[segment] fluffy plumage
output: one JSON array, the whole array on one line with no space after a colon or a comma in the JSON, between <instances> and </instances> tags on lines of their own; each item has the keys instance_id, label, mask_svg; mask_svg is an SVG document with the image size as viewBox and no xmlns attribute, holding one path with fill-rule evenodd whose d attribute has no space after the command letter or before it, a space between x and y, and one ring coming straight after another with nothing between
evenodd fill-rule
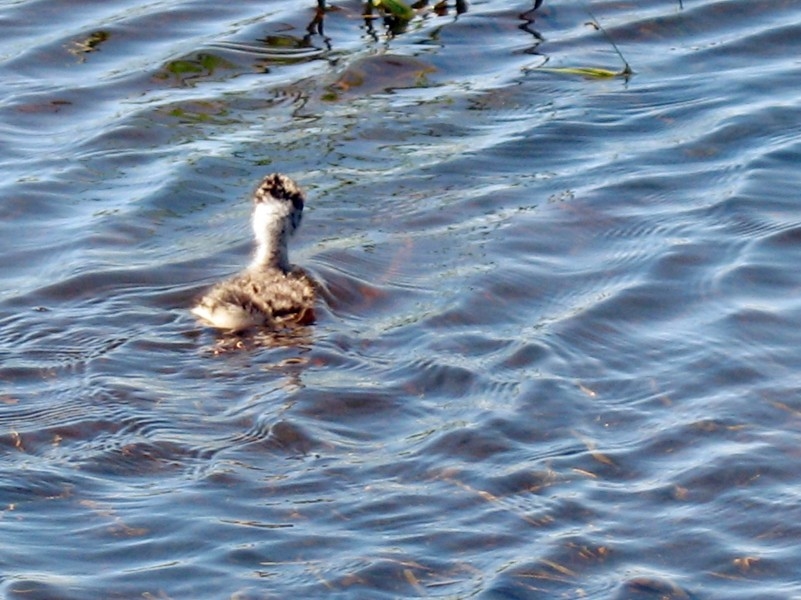
<instances>
[{"instance_id":1,"label":"fluffy plumage","mask_svg":"<svg viewBox=\"0 0 801 600\"><path fill-rule=\"evenodd\" d=\"M297 184L286 175L272 174L264 179L254 193L253 229L256 240L256 252L250 265L241 273L214 286L195 303L190 311L212 327L226 330L239 331L251 328L276 326L289 321L306 324L314 320L315 284L303 270L289 264L287 241L300 225L305 198Z\"/></svg>"}]
</instances>

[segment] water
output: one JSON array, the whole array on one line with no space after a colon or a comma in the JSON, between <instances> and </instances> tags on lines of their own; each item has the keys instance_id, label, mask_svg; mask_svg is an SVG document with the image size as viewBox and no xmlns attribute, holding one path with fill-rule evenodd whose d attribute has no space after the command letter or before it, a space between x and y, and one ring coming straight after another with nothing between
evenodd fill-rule
<instances>
[{"instance_id":1,"label":"water","mask_svg":"<svg viewBox=\"0 0 801 600\"><path fill-rule=\"evenodd\" d=\"M419 17L395 38L365 28L359 2L345 1L325 16L323 34L311 28L316 2L108 2L84 6L43 0L2 3L0 135L0 277L1 591L6 598L615 598L800 598L799 555L801 400L799 396L801 82L801 6L783 1L548 2L531 14L533 3L490 0ZM315 325L288 336L249 340L238 351L195 323L186 309L197 292L248 262L248 194L262 175L284 171L305 186L310 202L291 255L325 286ZM585 78L565 68L624 68L606 36L586 23L597 18L636 73L630 78Z\"/></svg>"}]
</instances>

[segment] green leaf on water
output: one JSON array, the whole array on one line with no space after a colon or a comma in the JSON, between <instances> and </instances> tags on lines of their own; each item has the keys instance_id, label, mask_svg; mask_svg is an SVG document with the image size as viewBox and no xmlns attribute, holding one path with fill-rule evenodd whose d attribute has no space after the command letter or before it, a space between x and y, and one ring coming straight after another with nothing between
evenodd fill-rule
<instances>
[{"instance_id":1,"label":"green leaf on water","mask_svg":"<svg viewBox=\"0 0 801 600\"><path fill-rule=\"evenodd\" d=\"M166 66L169 71L175 74L194 73L200 72L204 69L195 62L184 60L175 60L169 62Z\"/></svg>"},{"instance_id":2,"label":"green leaf on water","mask_svg":"<svg viewBox=\"0 0 801 600\"><path fill-rule=\"evenodd\" d=\"M584 77L595 79L602 79L620 77L629 77L632 73L630 69L625 69L621 71L613 71L608 69L591 67L540 67L535 70L544 71L569 75L578 75Z\"/></svg>"},{"instance_id":3,"label":"green leaf on water","mask_svg":"<svg viewBox=\"0 0 801 600\"><path fill-rule=\"evenodd\" d=\"M406 21L411 20L415 15L414 10L401 0L373 0L373 5L383 9L399 19Z\"/></svg>"}]
</instances>

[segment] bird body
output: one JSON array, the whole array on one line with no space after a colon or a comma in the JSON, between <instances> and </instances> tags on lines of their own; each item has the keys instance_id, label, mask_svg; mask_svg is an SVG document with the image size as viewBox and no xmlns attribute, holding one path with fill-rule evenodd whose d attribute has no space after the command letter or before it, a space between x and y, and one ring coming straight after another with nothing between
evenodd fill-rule
<instances>
[{"instance_id":1,"label":"bird body","mask_svg":"<svg viewBox=\"0 0 801 600\"><path fill-rule=\"evenodd\" d=\"M304 195L295 182L282 174L271 174L263 180L254 194L253 228L256 241L256 252L250 265L242 272L215 285L196 302L190 311L209 325L223 330L240 331L256 327L273 327L289 322L307 324L314 321L315 283L303 270L290 264L288 258L287 241L300 225L304 203Z\"/></svg>"}]
</instances>

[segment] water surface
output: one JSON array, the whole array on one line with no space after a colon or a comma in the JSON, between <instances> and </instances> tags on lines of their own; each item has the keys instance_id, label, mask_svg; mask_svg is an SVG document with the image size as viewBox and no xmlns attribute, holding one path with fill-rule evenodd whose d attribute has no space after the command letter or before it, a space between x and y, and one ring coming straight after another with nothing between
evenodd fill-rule
<instances>
[{"instance_id":1,"label":"water surface","mask_svg":"<svg viewBox=\"0 0 801 600\"><path fill-rule=\"evenodd\" d=\"M379 19L366 27L359 1L333 5L319 28L315 2L105 2L75 10L68 2L2 2L0 137L0 384L1 593L7 598L616 598L801 598L798 574L801 416L799 343L801 234L801 7L786 1L549 2L533 13L533 3L491 0L421 12L404 31L390 37ZM325 287L315 324L286 335L244 340L240 349L196 323L186 309L196 293L247 263L250 244L248 195L261 176L284 171L305 186L310 202L291 255ZM612 40L635 72L631 77L583 77L571 69L624 69Z\"/></svg>"}]
</instances>

